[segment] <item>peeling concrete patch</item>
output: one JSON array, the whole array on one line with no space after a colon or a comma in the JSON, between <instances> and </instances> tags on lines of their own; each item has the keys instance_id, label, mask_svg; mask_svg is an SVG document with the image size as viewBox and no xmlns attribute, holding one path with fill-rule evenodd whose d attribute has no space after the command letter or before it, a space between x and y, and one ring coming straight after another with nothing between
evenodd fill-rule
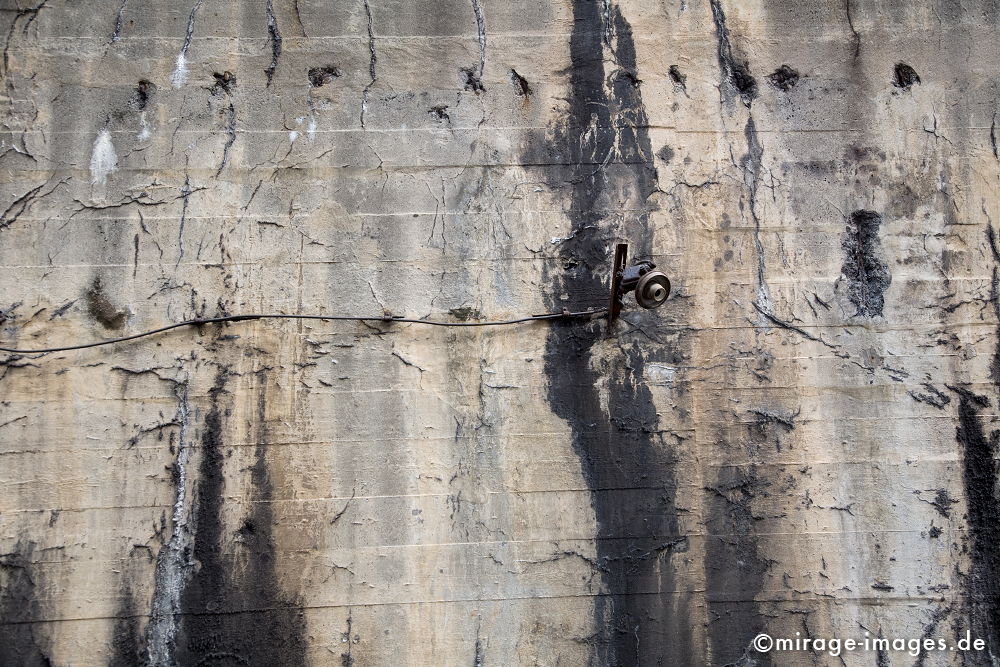
<instances>
[{"instance_id":1,"label":"peeling concrete patch","mask_svg":"<svg viewBox=\"0 0 1000 667\"><path fill-rule=\"evenodd\" d=\"M687 76L681 72L680 68L676 65L671 65L668 69L668 74L675 87L686 93L686 88Z\"/></svg>"},{"instance_id":2,"label":"peeling concrete patch","mask_svg":"<svg viewBox=\"0 0 1000 667\"><path fill-rule=\"evenodd\" d=\"M87 305L89 314L106 328L115 330L120 329L124 326L127 316L127 312L114 306L106 294L100 277L96 277L92 283L86 294Z\"/></svg>"},{"instance_id":3,"label":"peeling concrete patch","mask_svg":"<svg viewBox=\"0 0 1000 667\"><path fill-rule=\"evenodd\" d=\"M316 89L330 83L335 79L341 77L342 73L338 67L330 65L319 67L313 67L308 70L307 75L310 85Z\"/></svg>"},{"instance_id":4,"label":"peeling concrete patch","mask_svg":"<svg viewBox=\"0 0 1000 667\"><path fill-rule=\"evenodd\" d=\"M798 82L800 77L799 73L786 64L783 64L770 75L768 77L769 82L776 88L784 92L791 90Z\"/></svg>"},{"instance_id":5,"label":"peeling concrete patch","mask_svg":"<svg viewBox=\"0 0 1000 667\"><path fill-rule=\"evenodd\" d=\"M644 365L645 376L652 385L668 386L672 386L677 373L676 367L661 363L649 362Z\"/></svg>"},{"instance_id":6,"label":"peeling concrete patch","mask_svg":"<svg viewBox=\"0 0 1000 667\"><path fill-rule=\"evenodd\" d=\"M531 96L532 90L527 79L512 68L510 72L511 81L515 87L516 94L522 97L527 98Z\"/></svg>"},{"instance_id":7,"label":"peeling concrete patch","mask_svg":"<svg viewBox=\"0 0 1000 667\"><path fill-rule=\"evenodd\" d=\"M883 222L881 214L868 210L857 210L850 215L842 246L845 257L841 270L848 283L848 299L857 307L856 315L867 317L881 316L883 312L885 293L892 281L888 266L883 257L880 238L880 228Z\"/></svg>"}]
</instances>

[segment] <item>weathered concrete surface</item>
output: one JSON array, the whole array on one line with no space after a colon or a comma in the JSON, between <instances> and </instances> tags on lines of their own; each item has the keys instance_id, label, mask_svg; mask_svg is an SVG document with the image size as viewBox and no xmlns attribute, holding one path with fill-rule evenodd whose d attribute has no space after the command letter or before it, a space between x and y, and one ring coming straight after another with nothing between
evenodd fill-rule
<instances>
[{"instance_id":1,"label":"weathered concrete surface","mask_svg":"<svg viewBox=\"0 0 1000 667\"><path fill-rule=\"evenodd\" d=\"M748 646L758 631L781 637L983 637L1000 656L996 418L1000 372L998 277L997 6L989 2L802 3L717 0L591 2L212 0L182 2L1 0L3 96L0 100L0 340L23 347L68 344L138 331L189 317L261 311L492 318L604 304L610 246L621 237L672 275L675 294L658 312L630 311L611 337L602 323L471 330L272 321L189 329L114 347L41 356L3 355L0 380L0 664L151 664L540 665L771 664ZM853 651L838 658L811 652L773 657L774 664L991 664L990 654Z\"/></svg>"}]
</instances>

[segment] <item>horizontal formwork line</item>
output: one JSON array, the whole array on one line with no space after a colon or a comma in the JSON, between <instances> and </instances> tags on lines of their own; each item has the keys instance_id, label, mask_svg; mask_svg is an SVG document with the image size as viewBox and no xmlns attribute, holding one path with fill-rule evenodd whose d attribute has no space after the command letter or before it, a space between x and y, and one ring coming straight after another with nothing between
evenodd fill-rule
<instances>
[{"instance_id":1,"label":"horizontal formwork line","mask_svg":"<svg viewBox=\"0 0 1000 667\"><path fill-rule=\"evenodd\" d=\"M844 322L840 323L816 324L794 323L796 327L804 331L821 330L860 330L872 334L880 334L931 331L953 332L957 329L978 329L983 328L998 330L998 324L983 321L961 322L948 321L942 322L929 322L903 327L882 326ZM690 334L719 331L757 331L766 330L778 332L784 331L788 335L801 339L801 335L774 324L760 326L751 324L739 325L701 326L685 323L654 325L646 328L656 333L663 334L679 333ZM411 331L418 325L414 323L388 321L393 325L384 332L389 334L404 327ZM868 370L892 373L910 373L907 369L893 369L880 366L870 366ZM809 354L809 359L839 359L847 363L852 360L830 353L818 356ZM37 333L23 332L17 338L21 341L36 341L40 339ZM843 389L842 385L810 385L811 389ZM735 362L746 360L753 361L755 357L738 357L732 359L722 358L720 363ZM841 342L836 345L840 348L851 349L853 339L846 343ZM769 389L794 388L801 388L801 385L770 386ZM897 358L925 358L926 354L901 356ZM735 387L729 389L762 389L757 386ZM820 344L824 341L804 339L805 342ZM913 380L915 385L922 385L927 380ZM745 315L748 319L755 316L748 310ZM937 355L942 357L955 356L950 353ZM867 341L861 340L856 343L861 346ZM804 357L787 357L787 359L798 359ZM623 318L626 324L632 324L627 319ZM58 307L57 303L48 307ZM990 384L985 381L977 384ZM699 368L694 367L698 370L711 370ZM596 317L595 321L603 318Z\"/></svg>"},{"instance_id":2,"label":"horizontal formwork line","mask_svg":"<svg viewBox=\"0 0 1000 667\"><path fill-rule=\"evenodd\" d=\"M554 438L574 439L574 432L568 429L564 431L502 432L483 435L455 436L447 435L434 437L401 435L394 436L293 441L227 442L224 447L254 449L261 447L322 447L335 454L337 445L375 445L381 443L411 444L407 450L417 458L426 450L426 445L454 442L480 442L489 444L503 440L502 451L507 458L520 449L516 445L521 442L531 443L540 440L548 441ZM124 454L166 450L170 444L105 447L73 447L71 440L69 448L41 449L1 450L0 455L36 455L40 454L61 455L84 452ZM870 465L871 461L863 459L851 460L768 461L718 464L706 463L710 467L720 467L818 465ZM852 419L855 423L881 423L888 419L917 422L941 419L951 422L957 421L956 416L931 414L902 417L884 417L876 416ZM683 434L693 435L695 443L716 442L718 438L710 437L703 440L698 438L698 427L663 429L648 436L662 435L668 437ZM706 429L729 425L737 426L758 425L762 422L730 422L713 420L707 423ZM907 457L898 461L879 459L878 464L898 465L923 462L912 458L912 448ZM148 427L157 430L180 429L179 425L171 423ZM185 448L191 451L200 451L206 448L196 442L189 442ZM995 414L976 414L978 420L991 421L1000 416ZM822 424L834 424L848 420L837 418L815 421ZM123 433L119 436L122 443L129 441L135 434ZM578 455L567 450L565 459L576 459ZM112 437L94 437L100 440L117 441ZM450 446L444 451L463 451ZM795 442L795 436L788 436L786 440ZM624 433L628 438L634 438L636 434ZM542 459L555 462L563 459ZM152 438L155 431L147 431Z\"/></svg>"},{"instance_id":3,"label":"horizontal formwork line","mask_svg":"<svg viewBox=\"0 0 1000 667\"><path fill-rule=\"evenodd\" d=\"M933 450L928 450L926 457L915 456L911 449L906 457L895 460L884 458L874 459L846 459L771 461L748 461L736 463L724 463L710 462L699 464L698 469L713 470L754 468L761 469L791 467L848 466L873 467L888 467L897 466L909 469L924 464L952 465L961 461L952 449L941 448L947 456L936 456ZM154 446L137 446L133 447L101 448L73 448L46 450L36 449L3 451L0 455L65 455L73 453L90 452L105 454L109 452L122 454L137 450L154 451L165 449L170 445ZM561 436L566 438L565 444L572 440L572 433L568 431L538 436L519 434L513 436L506 434L491 436L480 440L518 439L529 443L533 440ZM280 447L292 447L296 446L321 447L346 443L369 444L373 440L320 441L301 443L276 443ZM549 459L531 459L534 464L541 462L556 464L564 462L575 467L579 464L577 455L568 451L564 457ZM439 464L422 460L405 467L410 471L427 473L435 468L420 467L425 465L450 467L451 463L443 462ZM515 455L521 449L515 446L503 448L502 455L507 460L521 460ZM373 442L387 441L410 442L418 444L429 439L399 438L383 438ZM247 448L257 448L257 444L237 443L225 444L226 449ZM680 458L671 465L690 468L690 463L686 459ZM491 466L469 467L469 471L494 470ZM415 456L405 458L416 461L420 459L421 450L410 450ZM191 443L186 448L195 452L202 450L203 446ZM977 415L983 421L996 419L998 415ZM675 429L668 433L690 433L694 429ZM586 487L582 490L602 491L607 489ZM449 436L430 440L452 440ZM663 488L659 487L621 487L626 488ZM370 467L360 466L358 470L368 470ZM915 416L912 420L919 421L921 417ZM345 499L334 496L327 499ZM474 439L470 435L461 439ZM272 443L261 443L268 447Z\"/></svg>"},{"instance_id":4,"label":"horizontal formwork line","mask_svg":"<svg viewBox=\"0 0 1000 667\"><path fill-rule=\"evenodd\" d=\"M285 560L296 560L290 556L310 556L319 562L335 562L336 558L347 555L365 555L382 551L408 549L439 549L443 547L482 547L482 551L506 547L513 547L543 544L551 547L549 556L563 556L564 558L547 559L538 561L522 558L505 559L503 564L542 565L589 554L564 553L571 545L594 545L601 543L641 540L655 545L668 544L679 539L699 538L697 542L708 546L708 538L733 539L753 539L761 534L692 533L683 536L649 537L622 536L590 537L558 537L546 539L512 540L486 540L471 542L455 542L415 544L366 545L336 546L321 550L313 549L294 549L277 551L286 556ZM885 533L890 531L857 530L850 531L815 533L790 533L808 538L817 535L852 535ZM65 565L77 565L81 562L72 556L62 560L51 560L38 559L30 561L31 565L60 566ZM85 563L126 564L140 557L134 556L115 558L88 558ZM941 529L949 534L959 536L967 534L967 530L961 527L951 528L942 525ZM221 551L219 556L232 557L238 554L233 551ZM927 531L914 530L897 532L922 533ZM52 550L60 547L49 547L44 550ZM485 553L482 557L490 557L491 553ZM144 554L140 559L149 560ZM539 550L536 555L545 556ZM146 545L136 545L146 549Z\"/></svg>"},{"instance_id":5,"label":"horizontal formwork line","mask_svg":"<svg viewBox=\"0 0 1000 667\"><path fill-rule=\"evenodd\" d=\"M258 499L235 496L227 496L220 498L230 504L240 506L321 504L328 502L349 505L356 501L372 501L418 499L434 499L445 500L455 495L455 493L436 493L395 494L372 496L313 498ZM587 487L554 489L486 491L487 495L499 497L514 497L536 495L606 495L636 493L664 493L668 485L646 487L615 487L592 489ZM174 507L174 503L156 503L144 505L116 505L83 507L13 508L4 511L9 515L39 514L48 512L73 513L103 512L127 510L160 510ZM701 484L677 485L677 489L689 490L704 494L717 495L724 492L705 486L716 480L706 480ZM13 484L4 483L3 487L11 494L13 487L36 485L34 480ZM821 507L816 504L816 510L846 512L844 507ZM778 533L755 531L754 535L795 535L799 532ZM900 498L913 499L914 490L908 489ZM921 532L917 530L887 530L883 532ZM855 521L864 516L859 507L857 516L853 516ZM812 508L805 508L804 514L812 513ZM688 498L690 494L677 494ZM816 534L829 534L826 530ZM799 501L794 497L788 497L792 500ZM829 502L839 502L834 498ZM913 502L921 502L916 497ZM857 503L847 503L851 506Z\"/></svg>"},{"instance_id":6,"label":"horizontal formwork line","mask_svg":"<svg viewBox=\"0 0 1000 667\"><path fill-rule=\"evenodd\" d=\"M357 41L367 45L370 39L383 40L427 40L436 43L442 40L469 41L476 42L480 39L477 33L412 35L379 33L371 37L361 30L356 33L344 33L303 37L295 35L283 36L283 44L302 43L308 44L334 40L341 41ZM497 39L551 38L566 39L573 37L607 37L604 31L545 32L535 31L496 31L490 30L489 37ZM266 36L247 36L243 35L227 36L207 34L194 34L191 39L192 45L207 42L238 42L265 43L270 39ZM75 42L94 41L101 53L108 53L108 41L106 36L69 35L45 34L37 41L42 44L47 40L65 40ZM158 33L133 36L120 36L117 43L137 42L141 43L162 42L169 44L182 44L185 39L183 35L169 36ZM680 30L672 33L668 37L686 41L690 40L711 45L718 44L710 26L703 31ZM650 42L663 45L663 37L656 38L637 33L630 37L637 42ZM893 31L873 29L861 30L861 34L897 34ZM828 41L841 45L843 38L839 35L826 35ZM955 29L973 27L980 24L956 24ZM25 10L0 8L0 12L14 13ZM783 43L774 37L760 42ZM927 29L928 34L939 35L940 31ZM261 60L271 55L257 54ZM810 35L809 42L818 41ZM313 50L302 50L305 55ZM742 33L740 37L751 37ZM374 18L380 17L377 11ZM183 15L188 15L185 8Z\"/></svg>"},{"instance_id":7,"label":"horizontal formwork line","mask_svg":"<svg viewBox=\"0 0 1000 667\"><path fill-rule=\"evenodd\" d=\"M356 543L340 546L332 545L323 549L307 548L281 550L279 553L310 556L332 557L359 551L367 551L436 548L447 547L462 548L479 546L489 548L522 545L547 544L559 556L564 545L573 544L586 545L627 541L657 546L674 542L678 540L695 538L707 544L709 538L742 539L750 540L768 536L813 538L818 537L868 535L880 534L891 535L923 534L927 529L901 529L871 528L854 530L804 531L778 531L743 533L727 533L697 532L659 536L645 536L627 535L615 536L553 537L533 539L475 540L460 540L445 542L407 543L395 543L360 545ZM33 560L32 563L49 564L81 563L75 556L62 560ZM941 525L942 530L952 533L963 534L968 532L967 527ZM134 557L88 560L84 562L126 562ZM36 545L37 550L64 550L64 546L40 548ZM514 559L515 563L542 564L522 559ZM222 555L234 555L236 551L222 551ZM588 528L596 528L596 523L591 523ZM273 527L281 527L281 523L275 522Z\"/></svg>"},{"instance_id":8,"label":"horizontal formwork line","mask_svg":"<svg viewBox=\"0 0 1000 667\"><path fill-rule=\"evenodd\" d=\"M375 607L403 607L413 605L491 603L603 598L712 595L706 588L691 588L653 591L607 592L583 593L578 594L459 598L365 602L353 602L277 607L261 607L235 610L195 612L179 611L173 617L227 616L249 614L337 609L351 609ZM853 603L882 606L891 605L911 605L916 601L939 605L945 602L975 602L977 598L961 593L954 593L948 596L936 595L880 596L853 596L837 595L841 588L828 593L822 592L814 595L792 594L785 596L764 597L759 595L745 598L716 596L705 600L709 607L716 604L742 604L780 603L799 604L806 602L817 602L823 605ZM149 614L60 617L31 620L5 621L3 625L24 625L46 623L108 621L127 618L142 619L151 618ZM42 600L48 602L58 601L59 597Z\"/></svg>"},{"instance_id":9,"label":"horizontal formwork line","mask_svg":"<svg viewBox=\"0 0 1000 667\"><path fill-rule=\"evenodd\" d=\"M474 442L503 444L502 452L518 451L517 443L524 442L528 443L555 438L576 439L575 431L568 428L562 431L513 432L500 429L492 433L456 437L452 435L432 436L383 434L366 438L343 438L312 440L275 440L228 442L226 448L259 448L323 447L334 453L338 453L336 447L344 445L375 445L386 443L409 445L408 450L418 457L427 445L454 442ZM122 442L120 447L75 447L72 440L67 441L67 448L29 448L17 450L0 450L0 456L47 454L67 454L79 452L97 452L127 455L131 452L159 451L170 445L123 445L134 437L154 437L156 432L172 429L179 430L181 425L170 423L148 425L145 432L125 432L110 436L94 436L87 438L108 442ZM875 415L864 417L833 417L809 421L815 424L838 424L861 425L888 421L924 423L942 420L951 423L957 422L956 415L940 410L934 413L897 416ZM701 426L680 426L676 428L664 428L646 433L595 431L588 432L589 439L607 436L634 439L644 436L651 439L660 436L666 437L686 435L694 439L694 443L716 442L717 436L699 437ZM706 431L728 426L739 428L770 423L765 416L758 421L743 421L714 419L700 421ZM975 416L979 421L992 421L1000 415L992 413L980 413ZM204 450L204 446L196 442L189 442L185 448L195 451ZM784 441L796 444L797 436L789 432ZM31 428L32 417L25 415L26 419L21 428ZM763 462L749 465L786 464L781 462ZM837 461L829 460L818 463L850 463L853 461ZM795 461L787 464L810 464L814 461ZM71 401L78 406L82 400L78 397ZM386 390L386 393L402 394L406 392ZM117 400L138 400L131 397ZM854 463L863 464L865 460L858 460ZM567 453L568 458L577 454ZM737 467L744 464L730 464ZM344 394L354 394L345 390ZM201 424L193 424L197 429ZM450 446L447 451L456 449ZM420 426L419 431L427 427Z\"/></svg>"},{"instance_id":10,"label":"horizontal formwork line","mask_svg":"<svg viewBox=\"0 0 1000 667\"><path fill-rule=\"evenodd\" d=\"M482 134L486 131L508 132L515 131L549 131L549 126L511 125L444 126L394 126L372 127L367 125L363 129L360 125L340 128L318 128L313 131L315 135L357 134L363 136L382 133L403 133L410 134L427 133L436 135L460 132L471 134ZM743 136L746 129L706 128L693 128L674 125L646 123L642 124L629 124L627 128L641 130L664 130L687 135L698 135ZM777 134L846 133L868 132L869 128L839 127L756 127L757 135ZM97 132L86 130L60 130L44 131L27 128L18 133L23 136L37 135L43 137L60 135L81 136L94 136ZM278 128L258 128L250 129L238 127L234 130L237 135L286 135L297 131L302 136L306 130ZM209 136L226 136L223 130L180 129L170 134ZM964 130L989 131L991 126L938 126L937 130ZM924 126L897 126L894 130L918 133L929 133ZM136 132L129 130L108 130L111 136L134 136ZM620 127L612 125L585 126L596 130L620 131ZM647 164L643 162L626 163L620 162L575 162L570 164ZM899 159L914 162L920 159L900 155ZM465 144L461 144L463 151L468 148ZM508 166L525 166L529 163ZM479 165L457 165L462 166L483 166ZM210 167L213 172L218 167ZM257 165L260 169L266 165ZM363 91L359 88L358 95Z\"/></svg>"}]
</instances>

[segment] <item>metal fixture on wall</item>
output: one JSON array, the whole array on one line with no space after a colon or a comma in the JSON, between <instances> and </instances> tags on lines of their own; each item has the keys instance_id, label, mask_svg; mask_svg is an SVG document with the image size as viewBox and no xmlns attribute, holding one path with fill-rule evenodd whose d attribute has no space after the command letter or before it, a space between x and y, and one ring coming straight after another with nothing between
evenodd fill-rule
<instances>
[{"instance_id":1,"label":"metal fixture on wall","mask_svg":"<svg viewBox=\"0 0 1000 667\"><path fill-rule=\"evenodd\" d=\"M640 261L630 266L626 266L628 243L618 243L615 248L612 271L611 293L608 311L609 327L617 320L623 305L623 299L627 293L634 291L637 304L646 309L653 309L663 305L669 296L671 287L669 279L663 272L655 270L656 265L648 261Z\"/></svg>"}]
</instances>

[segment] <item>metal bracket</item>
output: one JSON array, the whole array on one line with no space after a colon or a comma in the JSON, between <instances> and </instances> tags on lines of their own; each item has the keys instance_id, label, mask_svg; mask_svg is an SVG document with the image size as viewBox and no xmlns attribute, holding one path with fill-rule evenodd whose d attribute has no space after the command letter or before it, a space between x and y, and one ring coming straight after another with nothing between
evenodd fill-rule
<instances>
[{"instance_id":1,"label":"metal bracket","mask_svg":"<svg viewBox=\"0 0 1000 667\"><path fill-rule=\"evenodd\" d=\"M670 281L663 272L654 270L657 266L649 261L640 261L630 266L626 266L628 243L617 243L614 255L611 279L611 292L608 313L609 331L619 317L623 304L624 295L634 291L637 304L644 309L654 309L660 307L667 299L670 293Z\"/></svg>"},{"instance_id":2,"label":"metal bracket","mask_svg":"<svg viewBox=\"0 0 1000 667\"><path fill-rule=\"evenodd\" d=\"M611 289L609 306L608 311L608 322L609 328L613 325L618 318L623 304L622 301L623 293L621 289L621 284L627 258L628 247L628 243L618 243L615 249L611 277Z\"/></svg>"}]
</instances>

